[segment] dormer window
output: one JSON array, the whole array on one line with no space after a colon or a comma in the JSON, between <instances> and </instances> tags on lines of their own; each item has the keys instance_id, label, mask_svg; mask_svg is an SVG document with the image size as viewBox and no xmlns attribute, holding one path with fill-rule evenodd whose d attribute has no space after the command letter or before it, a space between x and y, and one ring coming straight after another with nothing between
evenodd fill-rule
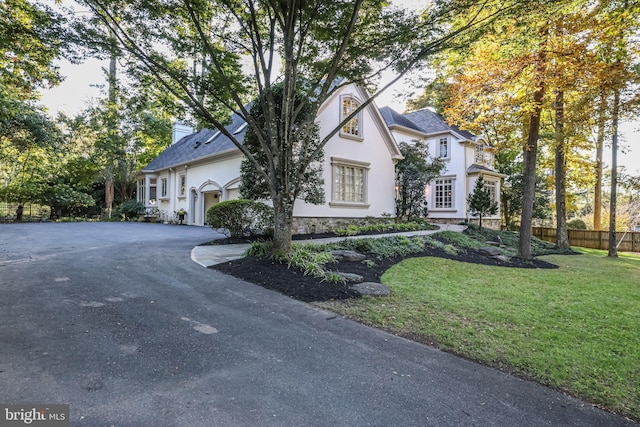
<instances>
[{"instance_id":1,"label":"dormer window","mask_svg":"<svg viewBox=\"0 0 640 427\"><path fill-rule=\"evenodd\" d=\"M475 148L475 159L474 163L481 165L484 164L484 145L480 142Z\"/></svg>"},{"instance_id":2,"label":"dormer window","mask_svg":"<svg viewBox=\"0 0 640 427\"><path fill-rule=\"evenodd\" d=\"M341 132L342 135L350 137L354 137L360 139L363 137L362 132L362 112L359 112L353 117L342 127ZM350 115L360 106L360 102L352 96L342 96L340 122Z\"/></svg>"}]
</instances>

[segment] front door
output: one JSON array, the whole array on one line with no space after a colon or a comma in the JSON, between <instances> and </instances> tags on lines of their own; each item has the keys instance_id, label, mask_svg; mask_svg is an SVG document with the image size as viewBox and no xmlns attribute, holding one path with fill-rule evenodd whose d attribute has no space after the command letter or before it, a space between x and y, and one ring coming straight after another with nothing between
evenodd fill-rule
<instances>
[{"instance_id":1,"label":"front door","mask_svg":"<svg viewBox=\"0 0 640 427\"><path fill-rule=\"evenodd\" d=\"M204 200L203 207L204 208L203 213L203 225L207 225L207 218L206 214L209 208L216 204L220 201L220 191L213 191L211 192L207 192L203 193Z\"/></svg>"}]
</instances>

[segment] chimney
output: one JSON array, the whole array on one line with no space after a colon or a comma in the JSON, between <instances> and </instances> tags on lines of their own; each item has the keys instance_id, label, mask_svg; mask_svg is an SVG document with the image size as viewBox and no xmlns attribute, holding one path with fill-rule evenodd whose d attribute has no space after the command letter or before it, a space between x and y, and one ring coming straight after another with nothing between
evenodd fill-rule
<instances>
[{"instance_id":1,"label":"chimney","mask_svg":"<svg viewBox=\"0 0 640 427\"><path fill-rule=\"evenodd\" d=\"M193 134L194 132L193 128L180 121L175 121L173 125L172 136L172 145L174 144L186 136Z\"/></svg>"}]
</instances>

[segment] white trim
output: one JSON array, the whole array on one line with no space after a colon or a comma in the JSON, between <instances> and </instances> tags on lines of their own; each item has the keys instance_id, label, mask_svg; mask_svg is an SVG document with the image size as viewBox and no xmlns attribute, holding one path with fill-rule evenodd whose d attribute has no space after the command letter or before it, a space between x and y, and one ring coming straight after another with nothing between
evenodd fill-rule
<instances>
[{"instance_id":1,"label":"white trim","mask_svg":"<svg viewBox=\"0 0 640 427\"><path fill-rule=\"evenodd\" d=\"M221 133L219 130L216 132L209 138L203 143L208 144L211 142L221 134Z\"/></svg>"},{"instance_id":2,"label":"white trim","mask_svg":"<svg viewBox=\"0 0 640 427\"><path fill-rule=\"evenodd\" d=\"M247 122L244 122L243 124L236 129L233 133L233 135L236 135L242 132L247 126Z\"/></svg>"}]
</instances>

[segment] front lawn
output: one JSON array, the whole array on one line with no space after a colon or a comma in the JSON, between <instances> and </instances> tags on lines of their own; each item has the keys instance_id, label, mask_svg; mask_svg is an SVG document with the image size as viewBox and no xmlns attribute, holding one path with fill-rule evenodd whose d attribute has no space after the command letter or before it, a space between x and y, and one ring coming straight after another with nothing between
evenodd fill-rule
<instances>
[{"instance_id":1,"label":"front lawn","mask_svg":"<svg viewBox=\"0 0 640 427\"><path fill-rule=\"evenodd\" d=\"M548 255L540 259L559 265L560 269L522 269L467 263L449 259L429 257L407 259L389 269L382 277L382 282L391 288L393 296L386 298L366 298L321 303L317 305L378 328L382 328L430 344L434 344L443 349L562 390L612 411L640 420L640 256L623 254L617 259L608 259L603 251L581 250L582 255Z\"/></svg>"}]
</instances>

